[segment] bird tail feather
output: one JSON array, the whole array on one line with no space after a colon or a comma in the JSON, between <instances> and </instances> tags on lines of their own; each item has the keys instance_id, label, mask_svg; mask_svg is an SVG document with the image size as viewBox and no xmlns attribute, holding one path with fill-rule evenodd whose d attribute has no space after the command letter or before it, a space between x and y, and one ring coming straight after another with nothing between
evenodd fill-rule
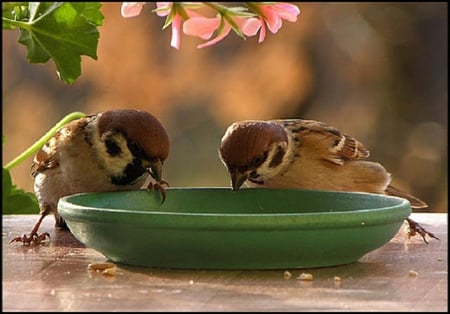
<instances>
[{"instance_id":1,"label":"bird tail feather","mask_svg":"<svg viewBox=\"0 0 450 314\"><path fill-rule=\"evenodd\" d=\"M396 188L391 185L390 185L386 188L385 193L388 195L400 197L407 199L410 203L412 208L427 208L428 204L418 198L411 195Z\"/></svg>"}]
</instances>

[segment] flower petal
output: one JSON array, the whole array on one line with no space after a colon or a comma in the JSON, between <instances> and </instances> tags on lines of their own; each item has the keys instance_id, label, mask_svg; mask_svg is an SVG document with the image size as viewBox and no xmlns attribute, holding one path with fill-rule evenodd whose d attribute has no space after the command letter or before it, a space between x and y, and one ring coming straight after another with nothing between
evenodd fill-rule
<instances>
[{"instance_id":1,"label":"flower petal","mask_svg":"<svg viewBox=\"0 0 450 314\"><path fill-rule=\"evenodd\" d=\"M214 45L215 44L224 38L230 33L231 29L231 28L230 24L226 23L225 24L222 30L222 31L218 36L211 40L202 44L198 45L197 48L202 48Z\"/></svg>"},{"instance_id":2,"label":"flower petal","mask_svg":"<svg viewBox=\"0 0 450 314\"><path fill-rule=\"evenodd\" d=\"M273 10L276 11L281 18L287 20L291 22L295 22L297 21L297 17L300 13L300 9L295 5L288 3L279 3L272 6Z\"/></svg>"},{"instance_id":3,"label":"flower petal","mask_svg":"<svg viewBox=\"0 0 450 314\"><path fill-rule=\"evenodd\" d=\"M179 50L181 38L181 31L182 17L178 14L177 14L173 17L172 22L172 31L171 42L171 46Z\"/></svg>"},{"instance_id":4,"label":"flower petal","mask_svg":"<svg viewBox=\"0 0 450 314\"><path fill-rule=\"evenodd\" d=\"M195 36L199 37L203 39L209 39L218 28L220 23L220 18L193 17L192 17L183 23L183 31L186 35Z\"/></svg>"},{"instance_id":5,"label":"flower petal","mask_svg":"<svg viewBox=\"0 0 450 314\"><path fill-rule=\"evenodd\" d=\"M256 35L259 29L260 29L263 22L256 18L245 18L247 19L243 19L243 21L239 23L237 23L238 25L241 29L245 36L252 36Z\"/></svg>"},{"instance_id":6,"label":"flower petal","mask_svg":"<svg viewBox=\"0 0 450 314\"><path fill-rule=\"evenodd\" d=\"M266 26L265 26L263 18L261 16L260 20L261 18L261 26L260 35L258 41L258 43L262 43L264 41L266 34Z\"/></svg>"},{"instance_id":7,"label":"flower petal","mask_svg":"<svg viewBox=\"0 0 450 314\"><path fill-rule=\"evenodd\" d=\"M172 6L172 2L156 2L157 9L161 9L161 11L156 11L156 13L157 15L162 17L166 16L170 13Z\"/></svg>"},{"instance_id":8,"label":"flower petal","mask_svg":"<svg viewBox=\"0 0 450 314\"><path fill-rule=\"evenodd\" d=\"M262 7L262 12L263 10L265 20L268 27L271 32L274 33L278 32L282 25L282 19L281 19L276 11L272 9L272 6L264 6L266 7Z\"/></svg>"},{"instance_id":9,"label":"flower petal","mask_svg":"<svg viewBox=\"0 0 450 314\"><path fill-rule=\"evenodd\" d=\"M121 15L126 18L133 17L134 17L140 14L142 10L144 2L122 2L121 11Z\"/></svg>"}]
</instances>

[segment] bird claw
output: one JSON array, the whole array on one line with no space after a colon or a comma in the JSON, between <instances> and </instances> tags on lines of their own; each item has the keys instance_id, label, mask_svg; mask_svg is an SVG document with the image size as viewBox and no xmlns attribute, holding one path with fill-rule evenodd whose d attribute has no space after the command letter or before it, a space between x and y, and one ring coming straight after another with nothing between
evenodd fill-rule
<instances>
[{"instance_id":1,"label":"bird claw","mask_svg":"<svg viewBox=\"0 0 450 314\"><path fill-rule=\"evenodd\" d=\"M161 205L162 204L163 204L166 198L166 191L163 186L164 185L169 186L168 182L164 181L165 180L161 180L158 182L150 182L147 187L148 190L156 190L160 192L162 197Z\"/></svg>"},{"instance_id":2,"label":"bird claw","mask_svg":"<svg viewBox=\"0 0 450 314\"><path fill-rule=\"evenodd\" d=\"M36 233L31 232L28 237L25 233L21 238L20 236L13 239L8 243L18 242L22 242L23 245L31 245L32 243L36 245L41 243L46 242L47 238L50 239L50 234L46 232L43 233L39 235Z\"/></svg>"},{"instance_id":3,"label":"bird claw","mask_svg":"<svg viewBox=\"0 0 450 314\"><path fill-rule=\"evenodd\" d=\"M439 240L441 240L432 233L426 230L416 222L409 218L406 218L406 222L407 221L409 226L408 237L411 238L411 237L416 235L417 233L422 236L423 240L427 245L428 243L428 242L425 237L427 235L432 238Z\"/></svg>"}]
</instances>

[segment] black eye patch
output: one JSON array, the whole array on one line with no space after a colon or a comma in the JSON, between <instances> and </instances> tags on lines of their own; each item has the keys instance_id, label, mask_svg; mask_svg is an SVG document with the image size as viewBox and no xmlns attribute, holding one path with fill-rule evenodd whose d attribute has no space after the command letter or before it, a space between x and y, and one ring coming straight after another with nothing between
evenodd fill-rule
<instances>
[{"instance_id":1,"label":"black eye patch","mask_svg":"<svg viewBox=\"0 0 450 314\"><path fill-rule=\"evenodd\" d=\"M285 149L283 149L283 147L278 146L277 150L273 158L270 162L269 167L273 168L274 167L278 166L282 161L283 158L285 154Z\"/></svg>"},{"instance_id":2,"label":"black eye patch","mask_svg":"<svg viewBox=\"0 0 450 314\"><path fill-rule=\"evenodd\" d=\"M143 150L137 143L132 140L128 140L127 143L128 148L135 157L144 159L145 158L145 154Z\"/></svg>"},{"instance_id":3,"label":"black eye patch","mask_svg":"<svg viewBox=\"0 0 450 314\"><path fill-rule=\"evenodd\" d=\"M254 170L250 173L249 178L254 179L256 179L260 177L260 175L256 172L258 171Z\"/></svg>"},{"instance_id":4,"label":"black eye patch","mask_svg":"<svg viewBox=\"0 0 450 314\"><path fill-rule=\"evenodd\" d=\"M251 165L252 168L256 168L260 166L260 165L264 163L267 158L268 154L268 152L266 151L254 159L252 160Z\"/></svg>"},{"instance_id":5,"label":"black eye patch","mask_svg":"<svg viewBox=\"0 0 450 314\"><path fill-rule=\"evenodd\" d=\"M107 153L111 155L111 156L115 156L120 155L121 151L121 149L119 145L111 138L105 140L105 144L107 151Z\"/></svg>"}]
</instances>

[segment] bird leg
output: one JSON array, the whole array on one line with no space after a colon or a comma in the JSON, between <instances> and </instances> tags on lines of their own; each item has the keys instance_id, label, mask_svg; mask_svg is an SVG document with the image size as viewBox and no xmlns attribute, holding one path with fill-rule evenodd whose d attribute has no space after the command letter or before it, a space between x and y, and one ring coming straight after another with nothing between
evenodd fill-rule
<instances>
[{"instance_id":1,"label":"bird leg","mask_svg":"<svg viewBox=\"0 0 450 314\"><path fill-rule=\"evenodd\" d=\"M48 238L46 237L50 238L50 234L46 232L43 233L39 235L37 232L43 220L49 213L49 207L45 207L47 208L42 212L40 217L28 236L25 234L21 237L17 237L11 240L9 243L16 242L22 242L24 246L25 245L30 245L31 243L38 244L42 243L43 242Z\"/></svg>"},{"instance_id":2,"label":"bird leg","mask_svg":"<svg viewBox=\"0 0 450 314\"><path fill-rule=\"evenodd\" d=\"M147 189L151 191L152 190L154 189L160 192L162 197L161 205L162 204L163 204L165 200L166 196L166 191L163 186L164 185L169 186L168 182L164 181L165 180L161 180L158 182L154 182L156 183L151 182L148 184Z\"/></svg>"},{"instance_id":3,"label":"bird leg","mask_svg":"<svg viewBox=\"0 0 450 314\"><path fill-rule=\"evenodd\" d=\"M434 238L438 240L441 240L432 233L426 230L416 222L409 218L406 218L407 223L408 221L409 227L408 236L409 238L417 234L417 233L421 235L425 243L428 244L428 242L425 237L427 235L432 238Z\"/></svg>"}]
</instances>

